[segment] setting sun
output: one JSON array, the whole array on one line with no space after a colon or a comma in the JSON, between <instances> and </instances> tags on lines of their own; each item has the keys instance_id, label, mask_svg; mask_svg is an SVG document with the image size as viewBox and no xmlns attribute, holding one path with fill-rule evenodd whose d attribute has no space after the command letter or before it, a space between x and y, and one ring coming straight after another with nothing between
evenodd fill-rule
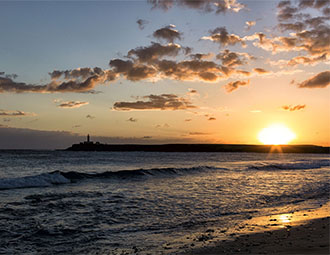
<instances>
[{"instance_id":1,"label":"setting sun","mask_svg":"<svg viewBox=\"0 0 330 255\"><path fill-rule=\"evenodd\" d=\"M274 145L287 144L295 138L296 136L289 128L282 124L272 124L259 132L258 137L259 141L267 145Z\"/></svg>"}]
</instances>

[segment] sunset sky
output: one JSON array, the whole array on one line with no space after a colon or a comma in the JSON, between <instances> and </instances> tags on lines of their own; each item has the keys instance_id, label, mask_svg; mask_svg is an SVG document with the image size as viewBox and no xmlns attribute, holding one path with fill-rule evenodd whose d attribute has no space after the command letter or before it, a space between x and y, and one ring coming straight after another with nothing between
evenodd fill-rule
<instances>
[{"instance_id":1,"label":"sunset sky","mask_svg":"<svg viewBox=\"0 0 330 255\"><path fill-rule=\"evenodd\" d=\"M321 0L275 1L211 0L199 1L177 0L141 1L82 1L58 2L46 1L0 2L0 148L64 148L83 139L88 132L94 140L110 143L214 143L259 144L258 133L265 127L275 123L282 123L296 134L293 144L312 144L330 146L330 98L329 83L330 2Z\"/></svg>"}]
</instances>

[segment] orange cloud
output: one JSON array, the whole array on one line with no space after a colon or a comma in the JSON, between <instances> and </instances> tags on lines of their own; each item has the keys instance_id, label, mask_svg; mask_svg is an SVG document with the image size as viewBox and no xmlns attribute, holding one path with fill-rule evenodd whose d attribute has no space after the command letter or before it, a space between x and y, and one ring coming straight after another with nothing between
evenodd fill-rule
<instances>
[{"instance_id":1,"label":"orange cloud","mask_svg":"<svg viewBox=\"0 0 330 255\"><path fill-rule=\"evenodd\" d=\"M306 105L297 105L293 106L289 105L285 105L281 107L283 110L289 111L293 112L291 111L298 111L303 109L306 108Z\"/></svg>"},{"instance_id":2,"label":"orange cloud","mask_svg":"<svg viewBox=\"0 0 330 255\"><path fill-rule=\"evenodd\" d=\"M224 86L227 92L229 93L237 89L241 86L245 86L249 84L249 80L247 81L240 81L230 82Z\"/></svg>"},{"instance_id":3,"label":"orange cloud","mask_svg":"<svg viewBox=\"0 0 330 255\"><path fill-rule=\"evenodd\" d=\"M237 35L228 33L225 27L219 27L217 28L209 31L210 35L211 36L205 36L201 38L204 40L209 40L220 44L220 46L234 45L239 43L243 46L245 46L245 42L244 39Z\"/></svg>"}]
</instances>

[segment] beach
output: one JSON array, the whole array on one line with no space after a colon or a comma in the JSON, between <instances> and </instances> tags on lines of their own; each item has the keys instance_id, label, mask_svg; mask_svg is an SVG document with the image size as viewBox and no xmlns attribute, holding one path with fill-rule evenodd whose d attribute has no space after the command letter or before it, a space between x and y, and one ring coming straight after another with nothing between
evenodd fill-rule
<instances>
[{"instance_id":1,"label":"beach","mask_svg":"<svg viewBox=\"0 0 330 255\"><path fill-rule=\"evenodd\" d=\"M299 211L286 214L274 215L259 217L244 222L236 227L237 232L233 231L227 235L232 237L232 239L226 239L205 246L207 247L193 249L182 254L261 254L329 254L329 230L330 212L329 208L330 202L318 209ZM212 235L215 235L215 231L212 231Z\"/></svg>"}]
</instances>

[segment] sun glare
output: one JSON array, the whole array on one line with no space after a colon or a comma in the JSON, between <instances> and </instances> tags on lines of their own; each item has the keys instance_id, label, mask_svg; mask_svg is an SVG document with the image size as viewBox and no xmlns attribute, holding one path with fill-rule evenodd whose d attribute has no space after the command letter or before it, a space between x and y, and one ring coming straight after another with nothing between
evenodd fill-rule
<instances>
[{"instance_id":1,"label":"sun glare","mask_svg":"<svg viewBox=\"0 0 330 255\"><path fill-rule=\"evenodd\" d=\"M287 144L295 138L296 136L289 128L282 124L273 124L269 126L260 131L258 135L258 138L260 142L266 145L282 145Z\"/></svg>"}]
</instances>

